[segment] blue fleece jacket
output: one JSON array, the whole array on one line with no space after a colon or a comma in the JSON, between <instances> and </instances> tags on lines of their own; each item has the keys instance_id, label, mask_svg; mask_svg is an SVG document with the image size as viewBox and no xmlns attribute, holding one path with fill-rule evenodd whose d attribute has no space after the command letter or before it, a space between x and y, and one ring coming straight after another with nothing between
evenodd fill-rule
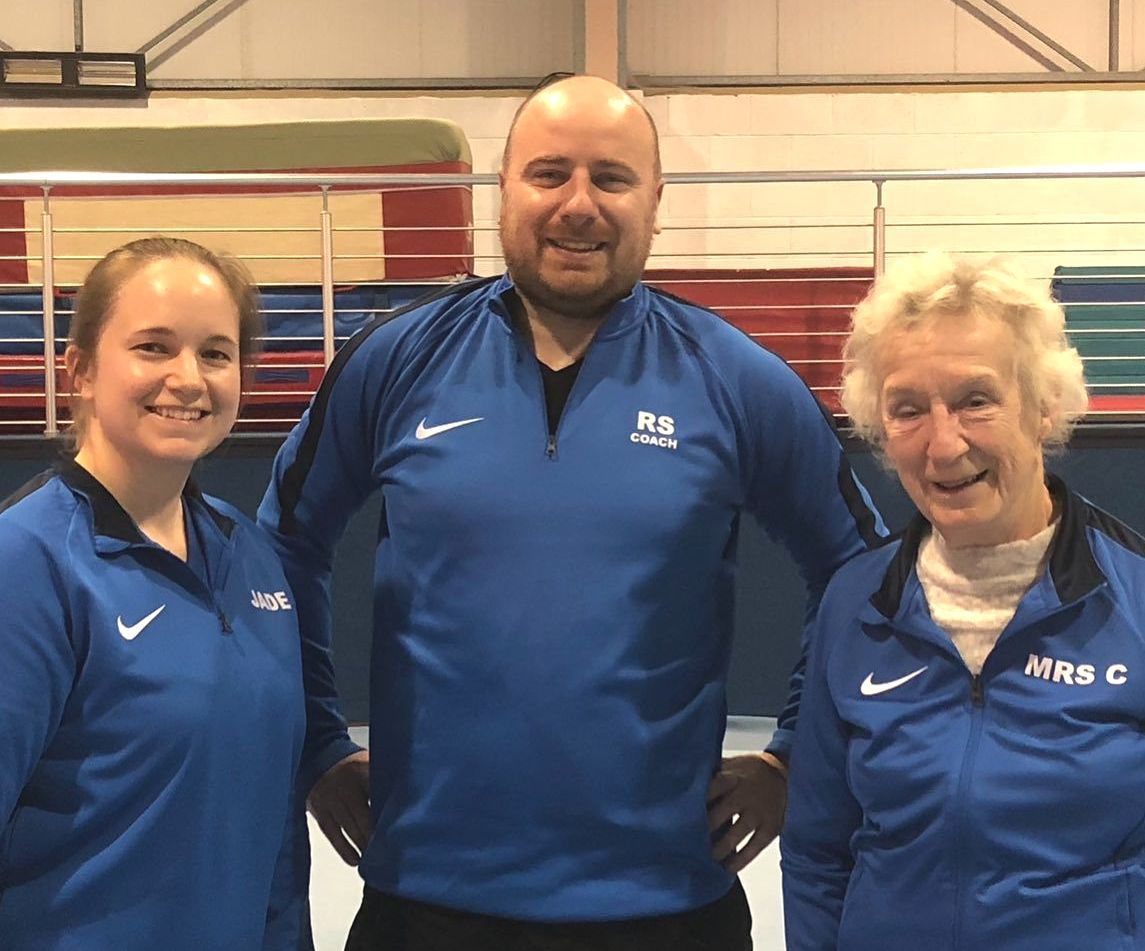
<instances>
[{"instance_id":1,"label":"blue fleece jacket","mask_svg":"<svg viewBox=\"0 0 1145 951\"><path fill-rule=\"evenodd\" d=\"M406 897L515 919L612 919L683 911L713 901L728 890L732 879L711 857L704 794L721 755L731 635L737 525L752 514L793 554L814 593L820 592L833 571L877 536L882 527L848 465L831 423L799 378L783 362L711 312L639 285L610 312L589 348L553 436L549 436L539 362L512 319L513 285L504 277L454 287L358 334L339 353L309 411L281 450L259 518L275 535L299 603L310 715L304 770L312 778L352 749L338 713L330 660L329 573L333 548L349 518L375 489L384 499L376 556L370 724L372 788L378 830L360 868L370 886ZM781 722L780 748L793 721Z\"/></svg>"},{"instance_id":2,"label":"blue fleece jacket","mask_svg":"<svg viewBox=\"0 0 1145 951\"><path fill-rule=\"evenodd\" d=\"M829 587L817 618L791 765L790 806L781 845L788 951L1045 951L1051 949L1145 948L1145 737L1145 539L1051 479L1061 516L1044 571L1026 594L976 677L970 673L948 635L933 623L915 569L918 548L930 527L919 517L898 541L844 565Z\"/></svg>"},{"instance_id":3,"label":"blue fleece jacket","mask_svg":"<svg viewBox=\"0 0 1145 951\"><path fill-rule=\"evenodd\" d=\"M93 951L160 946L168 951L292 951L309 943L303 883L308 855L290 801L304 730L297 615L280 563L262 532L233 508L190 489L183 495L192 557L186 563L146 539L113 497L87 471L70 462L32 483L0 516L0 560L6 576L0 590L0 946L7 951Z\"/></svg>"}]
</instances>

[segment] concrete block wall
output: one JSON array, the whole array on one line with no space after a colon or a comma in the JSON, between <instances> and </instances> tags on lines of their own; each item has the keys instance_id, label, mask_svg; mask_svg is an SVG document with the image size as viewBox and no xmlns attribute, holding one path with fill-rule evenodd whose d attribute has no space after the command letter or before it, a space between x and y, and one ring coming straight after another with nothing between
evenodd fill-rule
<instances>
[{"instance_id":1,"label":"concrete block wall","mask_svg":"<svg viewBox=\"0 0 1145 951\"><path fill-rule=\"evenodd\" d=\"M812 90L653 94L643 100L660 128L665 170L675 172L919 169L1126 163L1145 158L1145 87L1052 87L1038 90L1003 88L893 91ZM932 247L1026 252L1032 270L1050 272L1054 264L1135 261L1142 257L1145 180L1114 179L1099 181L942 182L888 183L884 189L890 254ZM746 184L673 185L665 191L655 266L782 266L869 264L875 187L867 183ZM146 104L61 106L30 102L4 105L0 127L196 124L364 116L434 116L455 120L469 137L476 172L495 172L519 94L260 96L154 94ZM500 268L495 231L498 202L495 188L483 187L474 196L480 270L487 274Z\"/></svg>"},{"instance_id":2,"label":"concrete block wall","mask_svg":"<svg viewBox=\"0 0 1145 951\"><path fill-rule=\"evenodd\" d=\"M1145 157L1145 89L1069 88L1032 91L995 89L892 92L813 91L651 96L645 101L662 131L666 157L694 161L696 171L934 169L1126 163ZM1140 221L1145 213L1145 181L1123 179L1092 182L1073 180L889 183L884 187L889 253L937 247L979 251L1002 250L1025 252L1032 270L1049 273L1055 263L1139 259L1142 245ZM708 224L823 224L823 229L801 228L785 234L789 250L821 249L837 264L853 263L869 254L874 188L867 184L679 186L665 197L664 225L706 218ZM774 233L736 230L744 250L774 252L771 264L795 265L798 258L782 259L783 239ZM686 170L670 161L668 170Z\"/></svg>"}]
</instances>

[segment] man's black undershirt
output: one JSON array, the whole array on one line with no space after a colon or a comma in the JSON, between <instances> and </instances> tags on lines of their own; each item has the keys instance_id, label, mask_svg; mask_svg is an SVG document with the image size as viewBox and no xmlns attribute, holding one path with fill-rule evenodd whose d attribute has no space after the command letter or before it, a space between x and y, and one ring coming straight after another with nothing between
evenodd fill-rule
<instances>
[{"instance_id":1,"label":"man's black undershirt","mask_svg":"<svg viewBox=\"0 0 1145 951\"><path fill-rule=\"evenodd\" d=\"M562 412L583 362L583 358L559 370L553 370L538 361L542 377L545 395L549 435L554 435Z\"/></svg>"}]
</instances>

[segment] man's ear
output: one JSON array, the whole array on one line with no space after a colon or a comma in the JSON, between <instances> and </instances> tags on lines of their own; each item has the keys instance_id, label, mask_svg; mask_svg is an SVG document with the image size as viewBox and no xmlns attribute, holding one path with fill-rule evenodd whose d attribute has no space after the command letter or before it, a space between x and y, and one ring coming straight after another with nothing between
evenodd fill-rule
<instances>
[{"instance_id":1,"label":"man's ear","mask_svg":"<svg viewBox=\"0 0 1145 951\"><path fill-rule=\"evenodd\" d=\"M664 185L663 179L657 184L656 193L656 207L654 215L653 230L653 234L657 235L661 233L662 229L659 217L659 211Z\"/></svg>"}]
</instances>

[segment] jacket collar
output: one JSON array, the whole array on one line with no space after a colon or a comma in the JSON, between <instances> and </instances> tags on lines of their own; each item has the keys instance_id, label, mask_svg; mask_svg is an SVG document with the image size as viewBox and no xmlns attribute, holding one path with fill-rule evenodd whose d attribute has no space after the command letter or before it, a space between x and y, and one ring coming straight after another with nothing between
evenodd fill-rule
<instances>
[{"instance_id":1,"label":"jacket collar","mask_svg":"<svg viewBox=\"0 0 1145 951\"><path fill-rule=\"evenodd\" d=\"M56 463L56 471L63 482L73 491L87 499L91 508L95 534L130 544L152 544L139 529L135 522L110 492L87 470L70 457ZM189 479L183 491L183 497L191 511L202 508L225 537L230 538L235 523L208 503L194 482Z\"/></svg>"},{"instance_id":2,"label":"jacket collar","mask_svg":"<svg viewBox=\"0 0 1145 951\"><path fill-rule=\"evenodd\" d=\"M1106 582L1106 577L1097 562L1086 529L1090 518L1091 506L1082 498L1069 490L1061 478L1047 473L1047 486L1060 508L1060 521L1049 548L1048 573L1059 601L1064 605L1078 600ZM901 545L889 564L881 586L870 599L871 605L886 619L894 618L899 611L903 596L916 565L919 548L932 527L921 514L917 513L900 536Z\"/></svg>"},{"instance_id":3,"label":"jacket collar","mask_svg":"<svg viewBox=\"0 0 1145 951\"><path fill-rule=\"evenodd\" d=\"M648 313L650 306L650 292L642 282L638 282L628 295L615 303L594 337L594 341L607 339L621 335L639 324ZM515 330L513 311L520 306L520 300L511 276L506 271L491 287L489 300L490 306L510 330Z\"/></svg>"}]
</instances>

